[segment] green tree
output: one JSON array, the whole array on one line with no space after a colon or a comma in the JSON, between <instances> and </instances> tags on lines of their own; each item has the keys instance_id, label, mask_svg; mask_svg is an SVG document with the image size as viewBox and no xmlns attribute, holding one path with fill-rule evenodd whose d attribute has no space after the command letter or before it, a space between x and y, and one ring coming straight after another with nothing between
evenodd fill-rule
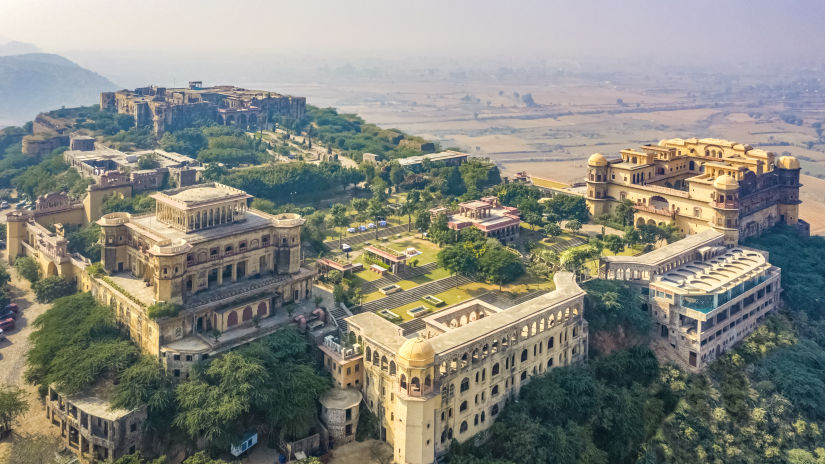
<instances>
[{"instance_id":1,"label":"green tree","mask_svg":"<svg viewBox=\"0 0 825 464\"><path fill-rule=\"evenodd\" d=\"M582 223L576 219L572 219L566 222L566 228L574 232L578 232L582 227Z\"/></svg>"},{"instance_id":2,"label":"green tree","mask_svg":"<svg viewBox=\"0 0 825 464\"><path fill-rule=\"evenodd\" d=\"M500 291L503 283L507 283L516 279L524 273L524 269L519 257L500 246L491 247L479 258L479 267L481 275L489 282L497 283Z\"/></svg>"},{"instance_id":3,"label":"green tree","mask_svg":"<svg viewBox=\"0 0 825 464\"><path fill-rule=\"evenodd\" d=\"M143 170L156 169L159 165L157 160L157 156L153 153L146 153L138 157L137 164L139 169Z\"/></svg>"},{"instance_id":4,"label":"green tree","mask_svg":"<svg viewBox=\"0 0 825 464\"><path fill-rule=\"evenodd\" d=\"M58 298L70 295L76 291L75 283L60 276L50 276L33 283L31 288L35 294L37 301L41 303L48 303L53 301Z\"/></svg>"},{"instance_id":5,"label":"green tree","mask_svg":"<svg viewBox=\"0 0 825 464\"><path fill-rule=\"evenodd\" d=\"M422 232L427 231L430 226L431 215L428 210L423 209L419 209L415 214L415 225L416 229Z\"/></svg>"},{"instance_id":6,"label":"green tree","mask_svg":"<svg viewBox=\"0 0 825 464\"><path fill-rule=\"evenodd\" d=\"M544 231L546 235L552 237L556 237L560 236L563 232L561 227L555 222L550 222L544 226Z\"/></svg>"},{"instance_id":7,"label":"green tree","mask_svg":"<svg viewBox=\"0 0 825 464\"><path fill-rule=\"evenodd\" d=\"M14 421L28 410L29 405L27 400L25 391L14 386L4 385L0 385L0 422L4 431L10 431Z\"/></svg>"},{"instance_id":8,"label":"green tree","mask_svg":"<svg viewBox=\"0 0 825 464\"><path fill-rule=\"evenodd\" d=\"M15 264L15 268L20 276L28 280L33 283L39 280L41 276L40 267L34 258L26 256L16 257Z\"/></svg>"},{"instance_id":9,"label":"green tree","mask_svg":"<svg viewBox=\"0 0 825 464\"><path fill-rule=\"evenodd\" d=\"M333 227L337 228L339 235L339 247L341 246L342 242L343 229L349 224L347 216L347 209L345 205L338 203L331 206L331 219Z\"/></svg>"},{"instance_id":10,"label":"green tree","mask_svg":"<svg viewBox=\"0 0 825 464\"><path fill-rule=\"evenodd\" d=\"M634 226L634 219L635 211L633 202L629 200L622 200L616 207L614 212L614 216L617 222L623 226Z\"/></svg>"},{"instance_id":11,"label":"green tree","mask_svg":"<svg viewBox=\"0 0 825 464\"><path fill-rule=\"evenodd\" d=\"M444 268L455 274L473 275L478 271L479 265L478 257L473 253L471 249L460 244L450 246L446 247L439 251L437 255L437 259L439 266Z\"/></svg>"},{"instance_id":12,"label":"green tree","mask_svg":"<svg viewBox=\"0 0 825 464\"><path fill-rule=\"evenodd\" d=\"M183 464L230 464L223 460L211 458L206 451L200 451L187 458L183 461Z\"/></svg>"},{"instance_id":13,"label":"green tree","mask_svg":"<svg viewBox=\"0 0 825 464\"><path fill-rule=\"evenodd\" d=\"M625 244L623 238L617 235L606 235L603 239L604 244L605 248L611 251L614 255L620 253L624 250Z\"/></svg>"},{"instance_id":14,"label":"green tree","mask_svg":"<svg viewBox=\"0 0 825 464\"><path fill-rule=\"evenodd\" d=\"M145 405L147 409L149 427L155 430L163 430L169 427L175 408L175 396L172 384L162 365L154 358L147 356L142 356L138 362L126 368L120 376L112 394L111 402L114 407L130 410Z\"/></svg>"}]
</instances>

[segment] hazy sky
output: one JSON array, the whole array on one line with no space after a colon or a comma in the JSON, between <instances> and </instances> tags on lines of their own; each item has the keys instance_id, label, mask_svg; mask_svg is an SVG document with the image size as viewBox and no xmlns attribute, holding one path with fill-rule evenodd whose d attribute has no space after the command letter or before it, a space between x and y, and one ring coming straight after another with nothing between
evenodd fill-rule
<instances>
[{"instance_id":1,"label":"hazy sky","mask_svg":"<svg viewBox=\"0 0 825 464\"><path fill-rule=\"evenodd\" d=\"M344 0L268 0L0 0L0 35L16 40L34 43L45 51L60 53L99 51L105 54L120 50L178 52L252 53L305 54L332 56L383 57L402 56L542 57L583 55L603 56L688 54L694 56L758 58L782 56L820 58L825 54L825 0L689 0L556 1Z\"/></svg>"}]
</instances>

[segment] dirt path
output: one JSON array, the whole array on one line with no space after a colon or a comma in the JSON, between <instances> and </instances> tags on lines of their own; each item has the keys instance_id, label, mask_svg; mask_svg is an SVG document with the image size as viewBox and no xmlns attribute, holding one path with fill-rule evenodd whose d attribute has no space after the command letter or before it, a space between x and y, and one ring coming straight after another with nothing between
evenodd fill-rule
<instances>
[{"instance_id":1,"label":"dirt path","mask_svg":"<svg viewBox=\"0 0 825 464\"><path fill-rule=\"evenodd\" d=\"M29 282L19 277L14 270L10 268L12 293L12 301L18 305L21 313L17 320L15 329L7 333L6 340L0 341L0 384L16 385L28 392L29 411L19 419L13 430L11 441L7 439L0 442L0 463L7 462L7 455L12 441L19 435L38 434L44 434L53 435L57 434L57 429L51 426L45 415L43 404L37 393L37 388L24 382L25 358L30 346L29 337L33 329L32 323L38 316L46 311L49 306L35 302L33 294L30 290ZM5 265L6 256L4 251L0 256Z\"/></svg>"}]
</instances>

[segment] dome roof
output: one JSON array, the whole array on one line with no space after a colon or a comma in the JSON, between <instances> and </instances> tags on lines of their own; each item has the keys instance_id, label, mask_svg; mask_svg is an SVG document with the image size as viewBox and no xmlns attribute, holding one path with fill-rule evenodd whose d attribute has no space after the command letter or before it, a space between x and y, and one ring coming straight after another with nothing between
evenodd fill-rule
<instances>
[{"instance_id":1,"label":"dome roof","mask_svg":"<svg viewBox=\"0 0 825 464\"><path fill-rule=\"evenodd\" d=\"M409 366L414 367L424 367L434 363L435 352L430 342L423 338L417 337L406 341L401 347L398 352L398 357L406 361Z\"/></svg>"},{"instance_id":2,"label":"dome roof","mask_svg":"<svg viewBox=\"0 0 825 464\"><path fill-rule=\"evenodd\" d=\"M782 169L791 170L800 169L800 164L796 157L790 156L781 156L777 161L776 166Z\"/></svg>"},{"instance_id":3,"label":"dome roof","mask_svg":"<svg viewBox=\"0 0 825 464\"><path fill-rule=\"evenodd\" d=\"M714 188L722 190L735 190L739 188L739 184L737 180L731 176L726 174L723 174L716 178L713 184Z\"/></svg>"},{"instance_id":4,"label":"dome roof","mask_svg":"<svg viewBox=\"0 0 825 464\"><path fill-rule=\"evenodd\" d=\"M595 153L589 157L588 162L588 166L607 166L608 162L606 158L601 154L599 153Z\"/></svg>"}]
</instances>

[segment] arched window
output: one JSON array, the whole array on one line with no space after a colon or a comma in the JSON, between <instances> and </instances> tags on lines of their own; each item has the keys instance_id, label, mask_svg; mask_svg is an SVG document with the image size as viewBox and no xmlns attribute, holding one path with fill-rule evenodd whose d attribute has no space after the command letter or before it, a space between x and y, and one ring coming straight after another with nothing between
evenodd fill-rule
<instances>
[{"instance_id":1,"label":"arched window","mask_svg":"<svg viewBox=\"0 0 825 464\"><path fill-rule=\"evenodd\" d=\"M494 416L498 414L499 410L499 406L497 405L493 405L491 408L491 416Z\"/></svg>"},{"instance_id":2,"label":"arched window","mask_svg":"<svg viewBox=\"0 0 825 464\"><path fill-rule=\"evenodd\" d=\"M469 378L465 377L461 382L460 387L460 392L464 392L468 390L469 389L469 385L470 383Z\"/></svg>"},{"instance_id":3,"label":"arched window","mask_svg":"<svg viewBox=\"0 0 825 464\"><path fill-rule=\"evenodd\" d=\"M486 412L482 411L481 416L481 422L484 423L485 421L485 413Z\"/></svg>"},{"instance_id":4,"label":"arched window","mask_svg":"<svg viewBox=\"0 0 825 464\"><path fill-rule=\"evenodd\" d=\"M394 361L390 361L389 366L389 374L392 375L396 375L396 363L395 365Z\"/></svg>"},{"instance_id":5,"label":"arched window","mask_svg":"<svg viewBox=\"0 0 825 464\"><path fill-rule=\"evenodd\" d=\"M475 383L478 383L479 381L480 375L481 374L477 371L475 375Z\"/></svg>"},{"instance_id":6,"label":"arched window","mask_svg":"<svg viewBox=\"0 0 825 464\"><path fill-rule=\"evenodd\" d=\"M243 311L242 320L245 322L252 319L252 310L251 306L246 306Z\"/></svg>"},{"instance_id":7,"label":"arched window","mask_svg":"<svg viewBox=\"0 0 825 464\"><path fill-rule=\"evenodd\" d=\"M365 352L366 358L368 362L371 358L371 356L372 352L371 347L367 346Z\"/></svg>"},{"instance_id":8,"label":"arched window","mask_svg":"<svg viewBox=\"0 0 825 464\"><path fill-rule=\"evenodd\" d=\"M547 346L548 350L553 348L554 344L554 337L551 336L548 340Z\"/></svg>"},{"instance_id":9,"label":"arched window","mask_svg":"<svg viewBox=\"0 0 825 464\"><path fill-rule=\"evenodd\" d=\"M227 326L230 327L237 325L238 321L238 317L236 311L231 311L227 319Z\"/></svg>"},{"instance_id":10,"label":"arched window","mask_svg":"<svg viewBox=\"0 0 825 464\"><path fill-rule=\"evenodd\" d=\"M387 371L388 369L388 359L385 357L387 356L382 356L381 361L381 368L383 371Z\"/></svg>"},{"instance_id":11,"label":"arched window","mask_svg":"<svg viewBox=\"0 0 825 464\"><path fill-rule=\"evenodd\" d=\"M491 376L494 376L499 374L499 372L500 368L499 363L495 363L492 368Z\"/></svg>"},{"instance_id":12,"label":"arched window","mask_svg":"<svg viewBox=\"0 0 825 464\"><path fill-rule=\"evenodd\" d=\"M479 421L479 417L477 413L474 417L474 426L477 426Z\"/></svg>"},{"instance_id":13,"label":"arched window","mask_svg":"<svg viewBox=\"0 0 825 464\"><path fill-rule=\"evenodd\" d=\"M431 377L432 376L428 375L425 377L424 386L427 387L431 387L432 383Z\"/></svg>"},{"instance_id":14,"label":"arched window","mask_svg":"<svg viewBox=\"0 0 825 464\"><path fill-rule=\"evenodd\" d=\"M524 349L521 354L521 362L523 362L527 361L528 357L528 351L525 349Z\"/></svg>"},{"instance_id":15,"label":"arched window","mask_svg":"<svg viewBox=\"0 0 825 464\"><path fill-rule=\"evenodd\" d=\"M447 432L448 431L444 430L441 435L441 443L444 443L446 440Z\"/></svg>"},{"instance_id":16,"label":"arched window","mask_svg":"<svg viewBox=\"0 0 825 464\"><path fill-rule=\"evenodd\" d=\"M499 392L499 387L500 386L496 385L492 387L491 392L491 396L496 396Z\"/></svg>"},{"instance_id":17,"label":"arched window","mask_svg":"<svg viewBox=\"0 0 825 464\"><path fill-rule=\"evenodd\" d=\"M414 376L411 380L410 385L413 392L419 392L421 391L420 382L419 378Z\"/></svg>"},{"instance_id":18,"label":"arched window","mask_svg":"<svg viewBox=\"0 0 825 464\"><path fill-rule=\"evenodd\" d=\"M520 378L523 382L524 379L525 381L527 377L527 373L526 371L522 371Z\"/></svg>"},{"instance_id":19,"label":"arched window","mask_svg":"<svg viewBox=\"0 0 825 464\"><path fill-rule=\"evenodd\" d=\"M379 366L380 357L379 353L376 351L374 351L373 354L373 364L377 366L378 364Z\"/></svg>"},{"instance_id":20,"label":"arched window","mask_svg":"<svg viewBox=\"0 0 825 464\"><path fill-rule=\"evenodd\" d=\"M466 421L462 421L461 425L460 426L460 433L463 433L467 431L468 429L468 424Z\"/></svg>"},{"instance_id":21,"label":"arched window","mask_svg":"<svg viewBox=\"0 0 825 464\"><path fill-rule=\"evenodd\" d=\"M402 389L406 389L407 387L407 380L405 374L401 374L400 379L400 386Z\"/></svg>"},{"instance_id":22,"label":"arched window","mask_svg":"<svg viewBox=\"0 0 825 464\"><path fill-rule=\"evenodd\" d=\"M462 412L464 411L468 408L468 404L466 400L462 402L459 409L461 413Z\"/></svg>"},{"instance_id":23,"label":"arched window","mask_svg":"<svg viewBox=\"0 0 825 464\"><path fill-rule=\"evenodd\" d=\"M262 302L258 304L257 311L257 315L260 317L265 317L267 313L267 304L266 302Z\"/></svg>"}]
</instances>

